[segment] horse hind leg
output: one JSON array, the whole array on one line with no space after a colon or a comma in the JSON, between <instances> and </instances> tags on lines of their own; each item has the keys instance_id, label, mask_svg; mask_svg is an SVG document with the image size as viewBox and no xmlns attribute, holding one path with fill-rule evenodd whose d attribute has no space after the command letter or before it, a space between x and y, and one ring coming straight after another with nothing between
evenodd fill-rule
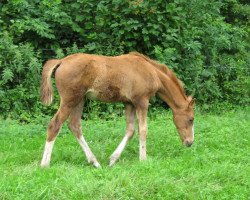
<instances>
[{"instance_id":1,"label":"horse hind leg","mask_svg":"<svg viewBox=\"0 0 250 200\"><path fill-rule=\"evenodd\" d=\"M81 147L87 158L88 162L93 164L96 168L100 167L100 165L95 156L92 152L87 143L83 135L81 125L81 118L83 107L84 102L82 100L72 111L70 115L70 117L68 125L69 128L75 136Z\"/></svg>"},{"instance_id":2,"label":"horse hind leg","mask_svg":"<svg viewBox=\"0 0 250 200\"><path fill-rule=\"evenodd\" d=\"M57 112L51 120L48 127L47 132L47 138L43 155L41 163L41 167L45 167L49 166L51 158L51 156L54 144L56 137L58 134L64 121L67 119L71 111L71 108L65 105L61 105Z\"/></svg>"}]
</instances>

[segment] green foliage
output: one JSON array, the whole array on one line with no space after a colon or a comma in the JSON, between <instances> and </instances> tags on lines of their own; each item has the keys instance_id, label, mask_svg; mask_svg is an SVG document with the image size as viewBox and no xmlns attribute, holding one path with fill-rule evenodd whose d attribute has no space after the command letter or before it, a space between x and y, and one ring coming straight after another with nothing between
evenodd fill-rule
<instances>
[{"instance_id":1,"label":"green foliage","mask_svg":"<svg viewBox=\"0 0 250 200\"><path fill-rule=\"evenodd\" d=\"M194 95L199 103L208 107L215 103L227 102L228 104L245 105L250 103L250 27L249 2L242 0L223 0L217 1L199 0L145 1L139 0L135 1L119 0L115 1L105 0L97 1L93 0L63 1L59 0L53 1L44 0L38 1L24 0L0 2L0 69L0 104L1 114L18 116L22 114L26 116L37 113L50 114L56 111L57 103L49 108L42 107L39 102L39 83L42 65L47 59L55 57L60 58L69 54L80 52L109 55L117 55L133 51L138 51L166 64L177 73L178 77L184 82L188 94ZM90 111L92 105L94 111L103 113L107 112L106 117L110 115L114 108L121 110L121 105L110 105L88 102L86 111ZM152 104L157 105L162 104L161 101L153 99Z\"/></svg>"},{"instance_id":2,"label":"green foliage","mask_svg":"<svg viewBox=\"0 0 250 200\"><path fill-rule=\"evenodd\" d=\"M50 168L42 170L39 166L45 142L46 123L43 118L39 123L20 124L12 120L0 120L0 169L1 173L0 184L0 199L10 200L15 199L58 199L62 200L77 199L167 199L175 200L186 199L208 199L212 200L223 199L231 199L244 200L249 198L249 149L250 109L244 111L226 112L220 115L202 114L197 112L195 123L195 142L191 148L183 147L171 119L173 115L167 111L157 114L154 120L149 117L149 131L147 143L148 161L139 162L138 136L136 134L127 145L120 159L114 167L108 167L108 159L122 139L125 129L125 117L109 121L99 119L82 122L86 140L102 166L100 169L96 169L88 164L84 154L79 145L67 128L63 127L55 143Z\"/></svg>"},{"instance_id":3,"label":"green foliage","mask_svg":"<svg viewBox=\"0 0 250 200\"><path fill-rule=\"evenodd\" d=\"M40 74L41 69L42 65L39 60L40 56L34 52L34 49L31 44L27 43L25 44L15 45L11 36L6 32L2 32L0 40L0 52L1 50L0 59L0 99L1 97L0 106L1 112L6 112L6 115L12 114L10 112L18 113L22 110L27 110L32 111L36 108L37 102L37 91L39 86Z\"/></svg>"}]
</instances>

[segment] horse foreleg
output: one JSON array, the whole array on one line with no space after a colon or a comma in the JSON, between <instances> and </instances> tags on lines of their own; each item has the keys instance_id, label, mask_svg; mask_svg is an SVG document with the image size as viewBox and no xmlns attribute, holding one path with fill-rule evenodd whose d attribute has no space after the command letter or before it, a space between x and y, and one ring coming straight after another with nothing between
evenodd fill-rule
<instances>
[{"instance_id":1,"label":"horse foreleg","mask_svg":"<svg viewBox=\"0 0 250 200\"><path fill-rule=\"evenodd\" d=\"M146 101L142 101L136 108L136 112L138 120L139 136L139 159L142 160L146 160L146 147L147 129L147 115L148 105L148 101L144 100Z\"/></svg>"},{"instance_id":2,"label":"horse foreleg","mask_svg":"<svg viewBox=\"0 0 250 200\"><path fill-rule=\"evenodd\" d=\"M134 129L135 115L135 109L132 105L128 104L126 106L126 125L126 130L125 135L121 142L113 153L110 157L110 161L109 166L111 166L115 164L115 163L119 158L125 147L127 143L132 137L134 133Z\"/></svg>"}]
</instances>

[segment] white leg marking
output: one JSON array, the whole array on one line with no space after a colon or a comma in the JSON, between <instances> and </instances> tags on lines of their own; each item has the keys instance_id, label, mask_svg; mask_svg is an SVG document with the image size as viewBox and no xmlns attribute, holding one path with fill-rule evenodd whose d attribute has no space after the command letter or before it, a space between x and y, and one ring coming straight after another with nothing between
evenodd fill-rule
<instances>
[{"instance_id":1,"label":"white leg marking","mask_svg":"<svg viewBox=\"0 0 250 200\"><path fill-rule=\"evenodd\" d=\"M49 166L52 152L55 140L53 141L49 141L51 142L46 141L44 152L43 157L41 163L41 167L45 167Z\"/></svg>"},{"instance_id":2,"label":"white leg marking","mask_svg":"<svg viewBox=\"0 0 250 200\"><path fill-rule=\"evenodd\" d=\"M78 138L77 139L85 154L89 163L93 163L94 166L98 168L99 166L100 168L100 165L92 152L89 147L86 141L82 135L80 136L82 137Z\"/></svg>"},{"instance_id":3,"label":"white leg marking","mask_svg":"<svg viewBox=\"0 0 250 200\"><path fill-rule=\"evenodd\" d=\"M140 160L146 160L146 140L144 140L140 139L139 155L140 157L139 156Z\"/></svg>"},{"instance_id":4,"label":"white leg marking","mask_svg":"<svg viewBox=\"0 0 250 200\"><path fill-rule=\"evenodd\" d=\"M129 139L130 138L126 135L125 135L121 142L113 153L110 157L110 162L109 166L111 166L115 164L115 163L119 158L127 143Z\"/></svg>"},{"instance_id":5,"label":"white leg marking","mask_svg":"<svg viewBox=\"0 0 250 200\"><path fill-rule=\"evenodd\" d=\"M147 155L146 154L146 145L147 129L147 125L146 123L142 125L139 131L140 132L139 135L139 159L142 160L146 160Z\"/></svg>"}]
</instances>

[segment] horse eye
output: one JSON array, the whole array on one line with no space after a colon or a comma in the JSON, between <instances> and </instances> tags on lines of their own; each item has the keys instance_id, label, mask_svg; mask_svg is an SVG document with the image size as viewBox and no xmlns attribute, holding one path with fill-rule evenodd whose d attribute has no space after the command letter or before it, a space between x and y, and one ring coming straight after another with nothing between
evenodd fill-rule
<instances>
[{"instance_id":1,"label":"horse eye","mask_svg":"<svg viewBox=\"0 0 250 200\"><path fill-rule=\"evenodd\" d=\"M190 118L189 121L189 123L193 123L194 119L192 118Z\"/></svg>"}]
</instances>

